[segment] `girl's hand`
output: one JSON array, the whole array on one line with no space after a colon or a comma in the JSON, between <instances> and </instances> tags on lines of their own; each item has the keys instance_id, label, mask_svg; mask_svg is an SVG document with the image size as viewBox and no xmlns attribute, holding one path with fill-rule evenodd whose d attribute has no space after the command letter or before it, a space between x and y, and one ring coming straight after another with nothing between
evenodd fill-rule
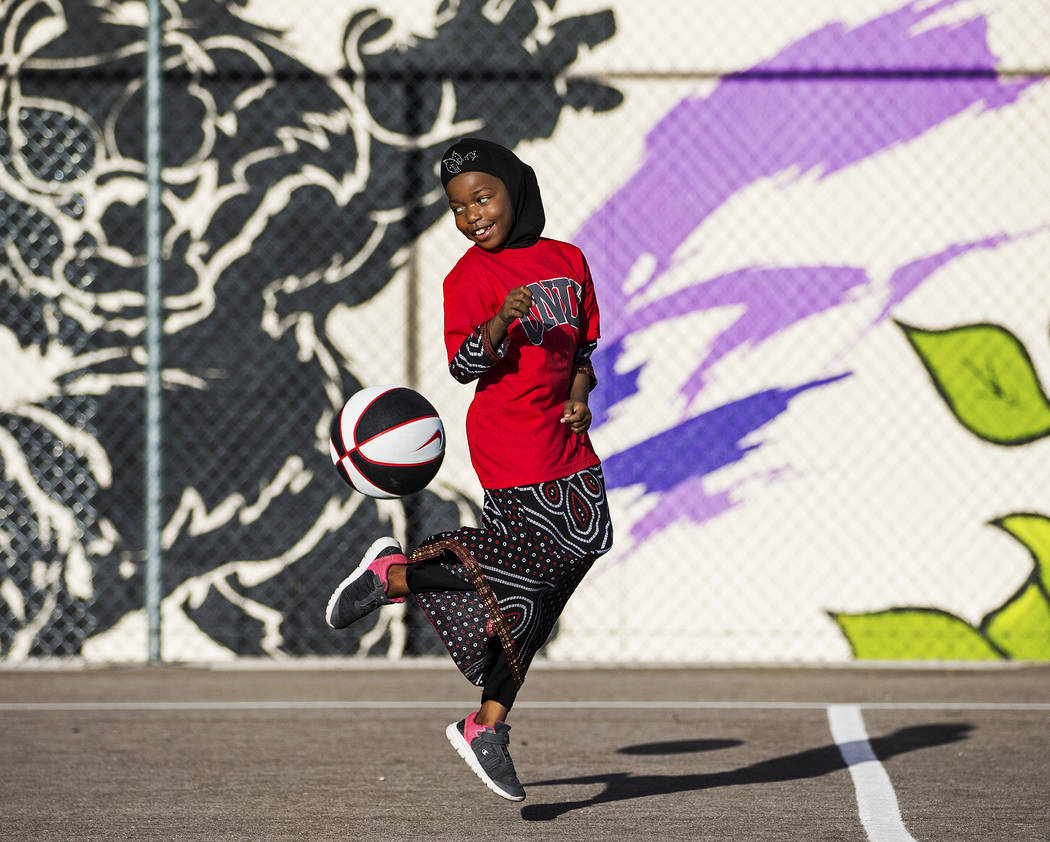
<instances>
[{"instance_id":1,"label":"girl's hand","mask_svg":"<svg viewBox=\"0 0 1050 842\"><path fill-rule=\"evenodd\" d=\"M509 327L513 322L529 313L532 307L533 299L531 291L526 286L521 286L509 291L499 311L489 320L487 328L490 342L493 348L499 347L506 337Z\"/></svg>"},{"instance_id":2,"label":"girl's hand","mask_svg":"<svg viewBox=\"0 0 1050 842\"><path fill-rule=\"evenodd\" d=\"M568 424L572 432L577 435L583 435L588 429L591 423L592 415L587 402L571 399L565 402L563 412L560 423Z\"/></svg>"},{"instance_id":3,"label":"girl's hand","mask_svg":"<svg viewBox=\"0 0 1050 842\"><path fill-rule=\"evenodd\" d=\"M525 286L520 286L510 291L507 295L504 302L496 316L501 322L505 329L515 321L527 315L533 306L533 297L531 291Z\"/></svg>"}]
</instances>

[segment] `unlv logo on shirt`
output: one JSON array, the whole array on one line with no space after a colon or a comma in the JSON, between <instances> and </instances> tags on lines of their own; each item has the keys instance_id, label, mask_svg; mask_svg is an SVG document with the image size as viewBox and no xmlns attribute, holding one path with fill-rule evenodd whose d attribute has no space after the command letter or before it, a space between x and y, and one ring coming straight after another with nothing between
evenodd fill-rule
<instances>
[{"instance_id":1,"label":"unlv logo on shirt","mask_svg":"<svg viewBox=\"0 0 1050 842\"><path fill-rule=\"evenodd\" d=\"M579 298L582 293L582 286L575 280L565 277L553 279L530 283L527 287L533 295L534 304L529 315L518 320L524 329L530 341L535 345L541 345L546 330L559 325L566 325L579 330Z\"/></svg>"}]
</instances>

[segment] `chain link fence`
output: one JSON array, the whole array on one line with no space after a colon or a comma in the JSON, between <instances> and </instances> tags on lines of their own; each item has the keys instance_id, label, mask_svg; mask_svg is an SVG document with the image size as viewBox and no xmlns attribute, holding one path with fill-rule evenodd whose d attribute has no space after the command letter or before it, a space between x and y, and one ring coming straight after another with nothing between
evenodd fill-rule
<instances>
[{"instance_id":1,"label":"chain link fence","mask_svg":"<svg viewBox=\"0 0 1050 842\"><path fill-rule=\"evenodd\" d=\"M182 0L162 4L162 241L160 658L173 661L350 654L398 657L441 653L436 635L413 605L388 606L363 627L334 635L322 619L329 593L376 535L391 533L410 545L434 532L477 522L480 494L457 432L471 394L448 378L442 354L440 280L464 248L448 220L435 172L450 140L477 133L516 148L537 169L547 206L547 235L578 242L592 263L603 315L593 436L606 461L618 547L587 579L550 642L548 657L569 660L832 660L856 657L1050 657L1050 600L1040 563L1047 424L1031 394L1030 434L1011 438L968 418L951 359L979 361L987 394L1014 384L1021 401L1050 372L1045 275L1050 179L1042 152L1050 139L1050 12L1038 3L802 4L491 2L313 4ZM4 5L0 201L1 512L0 659L144 660L148 653L146 490L146 3L20 0ZM414 385L438 406L451 433L446 465L431 488L401 502L351 495L331 467L326 438L332 414L356 388L390 381ZM945 331L990 323L1007 330L1023 353L931 349Z\"/></svg>"}]
</instances>

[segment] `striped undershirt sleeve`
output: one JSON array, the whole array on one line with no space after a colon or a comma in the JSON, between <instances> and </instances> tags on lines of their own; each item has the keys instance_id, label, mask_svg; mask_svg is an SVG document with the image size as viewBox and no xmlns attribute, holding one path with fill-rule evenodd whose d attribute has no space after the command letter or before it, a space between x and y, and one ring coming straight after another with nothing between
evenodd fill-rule
<instances>
[{"instance_id":1,"label":"striped undershirt sleeve","mask_svg":"<svg viewBox=\"0 0 1050 842\"><path fill-rule=\"evenodd\" d=\"M507 344L505 339L497 349L492 347L486 323L477 328L463 342L449 364L449 371L458 382L468 383L478 378L507 354Z\"/></svg>"}]
</instances>

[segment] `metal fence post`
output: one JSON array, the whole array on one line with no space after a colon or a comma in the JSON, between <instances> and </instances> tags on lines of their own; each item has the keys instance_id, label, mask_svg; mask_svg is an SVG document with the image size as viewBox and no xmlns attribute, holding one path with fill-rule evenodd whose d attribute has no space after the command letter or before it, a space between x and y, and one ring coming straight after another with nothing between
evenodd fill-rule
<instances>
[{"instance_id":1,"label":"metal fence post","mask_svg":"<svg viewBox=\"0 0 1050 842\"><path fill-rule=\"evenodd\" d=\"M161 436L162 414L161 348L163 324L161 282L161 161L162 149L161 126L162 45L159 0L148 0L149 13L146 36L146 156L147 178L146 222L147 254L146 291L146 324L145 339L147 354L146 428L145 435L145 535L146 539L145 596L148 631L148 657L151 662L161 661L161 540L162 467Z\"/></svg>"}]
</instances>

